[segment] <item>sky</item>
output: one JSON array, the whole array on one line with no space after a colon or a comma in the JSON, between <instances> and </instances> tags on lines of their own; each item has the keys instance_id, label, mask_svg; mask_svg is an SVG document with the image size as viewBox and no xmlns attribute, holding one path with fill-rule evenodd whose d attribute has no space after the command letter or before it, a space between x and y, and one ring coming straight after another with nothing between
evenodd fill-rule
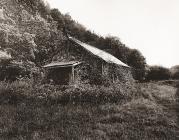
<instances>
[{"instance_id":1,"label":"sky","mask_svg":"<svg viewBox=\"0 0 179 140\"><path fill-rule=\"evenodd\" d=\"M51 7L52 8L58 8L60 12L64 13L69 13L73 19L85 26L88 29L100 35L105 36L111 35L119 37L121 41L129 47L137 49L144 55L149 65L159 65L167 67L170 67L175 65L179 65L179 0L47 0Z\"/></svg>"}]
</instances>

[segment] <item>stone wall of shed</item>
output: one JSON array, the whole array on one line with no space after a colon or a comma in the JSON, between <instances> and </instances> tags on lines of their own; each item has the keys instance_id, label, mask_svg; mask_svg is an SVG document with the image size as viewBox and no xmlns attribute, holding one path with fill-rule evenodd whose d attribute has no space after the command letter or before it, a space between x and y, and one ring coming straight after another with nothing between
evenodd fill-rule
<instances>
[{"instance_id":1,"label":"stone wall of shed","mask_svg":"<svg viewBox=\"0 0 179 140\"><path fill-rule=\"evenodd\" d=\"M123 81L121 82L133 81L133 78L131 69L126 67L121 66L109 63L103 63L103 75L107 77L112 81L110 82Z\"/></svg>"},{"instance_id":2,"label":"stone wall of shed","mask_svg":"<svg viewBox=\"0 0 179 140\"><path fill-rule=\"evenodd\" d=\"M134 80L132 74L131 68L121 66L117 66L116 69L116 74L118 75L118 79L117 80L124 82L133 82Z\"/></svg>"}]
</instances>

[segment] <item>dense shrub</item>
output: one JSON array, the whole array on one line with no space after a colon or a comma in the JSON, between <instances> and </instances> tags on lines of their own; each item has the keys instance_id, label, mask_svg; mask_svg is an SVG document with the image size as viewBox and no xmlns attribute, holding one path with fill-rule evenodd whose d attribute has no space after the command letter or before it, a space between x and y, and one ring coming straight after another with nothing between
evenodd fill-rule
<instances>
[{"instance_id":1,"label":"dense shrub","mask_svg":"<svg viewBox=\"0 0 179 140\"><path fill-rule=\"evenodd\" d=\"M172 73L172 78L175 79L179 79L179 71L177 73L176 71L173 75Z\"/></svg>"},{"instance_id":2,"label":"dense shrub","mask_svg":"<svg viewBox=\"0 0 179 140\"><path fill-rule=\"evenodd\" d=\"M8 80L13 81L17 79L20 75L22 71L23 70L19 67L8 66L4 67L0 67L0 80L2 81L7 79Z\"/></svg>"},{"instance_id":3,"label":"dense shrub","mask_svg":"<svg viewBox=\"0 0 179 140\"><path fill-rule=\"evenodd\" d=\"M170 69L171 73L172 79L179 79L179 66L177 65L175 66L174 66Z\"/></svg>"},{"instance_id":4,"label":"dense shrub","mask_svg":"<svg viewBox=\"0 0 179 140\"><path fill-rule=\"evenodd\" d=\"M129 62L127 62L133 69L133 74L135 79L141 81L145 79L146 73L146 61L143 55L139 51L135 49L132 49L128 52L130 52L127 60Z\"/></svg>"},{"instance_id":5,"label":"dense shrub","mask_svg":"<svg viewBox=\"0 0 179 140\"><path fill-rule=\"evenodd\" d=\"M147 75L146 80L167 80L171 78L171 74L170 70L164 67L160 66L153 66L151 67L150 68L150 69Z\"/></svg>"},{"instance_id":6,"label":"dense shrub","mask_svg":"<svg viewBox=\"0 0 179 140\"><path fill-rule=\"evenodd\" d=\"M44 2L44 0L34 0L36 1L32 0L16 0L16 1L24 6L27 10L33 14L36 14L36 12L40 13L40 15L44 18L46 18L49 13L50 15L50 9L49 5Z\"/></svg>"},{"instance_id":7,"label":"dense shrub","mask_svg":"<svg viewBox=\"0 0 179 140\"><path fill-rule=\"evenodd\" d=\"M17 81L10 83L4 82L0 82L0 96L3 100L20 99L18 98L23 96L24 100L31 98L32 99L38 100L37 99L45 101L50 101L51 103L55 102L64 103L72 102L81 103L85 102L92 103L99 103L114 102L118 102L122 100L129 100L133 98L138 95L135 85L128 84L118 83L115 84L107 87L103 86L94 86L86 84L84 86L83 84L76 86L57 86L48 84L44 84L36 83L36 86L34 83L33 79L24 79L26 80ZM14 102L18 102L18 100L16 101L12 101ZM13 95L13 99L11 98Z\"/></svg>"}]
</instances>

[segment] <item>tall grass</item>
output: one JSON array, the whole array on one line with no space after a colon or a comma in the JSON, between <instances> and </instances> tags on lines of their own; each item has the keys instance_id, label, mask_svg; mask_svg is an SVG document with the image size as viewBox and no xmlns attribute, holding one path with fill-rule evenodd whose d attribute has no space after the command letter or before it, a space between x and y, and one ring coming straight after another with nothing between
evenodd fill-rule
<instances>
[{"instance_id":1,"label":"tall grass","mask_svg":"<svg viewBox=\"0 0 179 140\"><path fill-rule=\"evenodd\" d=\"M105 139L124 140L140 140L144 139L149 140L153 139L160 140L166 139L169 140L176 140L179 136L177 132L179 131L176 118L178 117L174 110L172 110L161 102L157 102L159 92L161 93L166 91L159 91L157 84L140 84L136 85L117 83L108 87L100 86L83 85L73 86L58 86L47 84L34 84L32 80L26 79L26 80L11 82L13 83L0 82L0 139L20 139L24 140L28 139L35 140L42 140L49 139L53 140L60 139L82 139L101 140ZM171 103L171 106L175 104L174 99ZM165 97L161 97L162 100Z\"/></svg>"},{"instance_id":2,"label":"tall grass","mask_svg":"<svg viewBox=\"0 0 179 140\"><path fill-rule=\"evenodd\" d=\"M36 99L48 101L52 102L56 102L60 103L61 102L66 103L70 102L81 103L85 102L92 103L102 103L111 102L113 103L118 102L124 100L129 100L133 98L138 95L136 88L134 84L132 85L121 83L117 83L108 87L102 86L94 86L87 84L83 85L83 84L76 86L62 86L46 84L37 84L35 85L32 81L32 80L27 79L22 81L17 81L10 83L4 82L0 82L0 94L1 100L5 100L3 101L9 100L7 101L12 100L12 102L17 102L18 100L25 99Z\"/></svg>"}]
</instances>

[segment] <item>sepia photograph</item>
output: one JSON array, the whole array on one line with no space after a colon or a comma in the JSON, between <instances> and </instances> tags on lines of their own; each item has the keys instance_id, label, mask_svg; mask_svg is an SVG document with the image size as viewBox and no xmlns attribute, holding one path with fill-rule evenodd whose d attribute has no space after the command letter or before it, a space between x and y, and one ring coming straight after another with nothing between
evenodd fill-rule
<instances>
[{"instance_id":1,"label":"sepia photograph","mask_svg":"<svg viewBox=\"0 0 179 140\"><path fill-rule=\"evenodd\" d=\"M179 140L179 0L0 0L0 140Z\"/></svg>"}]
</instances>

